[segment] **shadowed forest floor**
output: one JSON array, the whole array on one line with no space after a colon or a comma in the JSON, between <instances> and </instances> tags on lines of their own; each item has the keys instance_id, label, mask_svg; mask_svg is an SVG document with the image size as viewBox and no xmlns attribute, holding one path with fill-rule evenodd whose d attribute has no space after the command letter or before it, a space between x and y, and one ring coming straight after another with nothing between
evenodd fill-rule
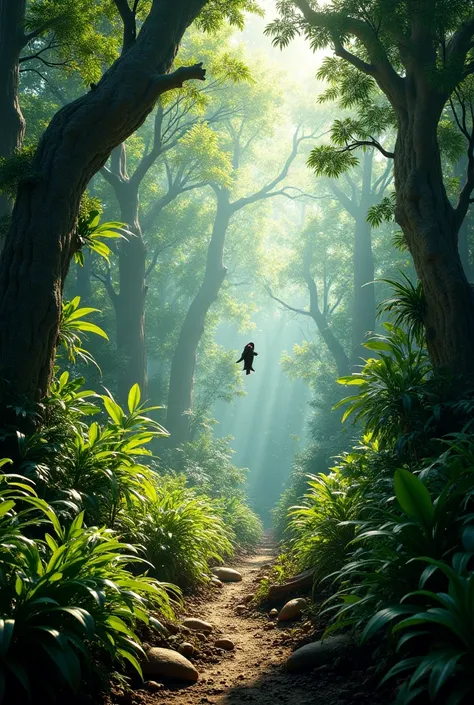
<instances>
[{"instance_id":1,"label":"shadowed forest floor","mask_svg":"<svg viewBox=\"0 0 474 705\"><path fill-rule=\"evenodd\" d=\"M393 701L376 693L378 679L373 666L349 663L321 667L308 674L292 675L284 671L285 660L304 637L301 627L295 631L296 625L278 627L270 622L267 613L248 608L242 614L237 607L242 605L245 597L255 592L264 567L274 559L275 547L270 539L266 539L255 555L243 557L232 566L241 572L243 579L241 583L227 584L213 598L188 604L187 615L211 621L218 632L231 639L235 645L235 651L223 655L217 663L195 662L200 674L198 683L184 687L168 686L156 693L141 692L139 702L154 705L169 703L173 705L240 705L244 703L255 703L261 705L371 705L387 705Z\"/></svg>"}]
</instances>

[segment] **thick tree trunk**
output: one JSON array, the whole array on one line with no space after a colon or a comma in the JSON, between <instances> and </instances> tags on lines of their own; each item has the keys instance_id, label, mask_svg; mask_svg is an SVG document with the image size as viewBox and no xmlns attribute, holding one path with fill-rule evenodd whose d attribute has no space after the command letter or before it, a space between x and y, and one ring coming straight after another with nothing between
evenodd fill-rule
<instances>
[{"instance_id":1,"label":"thick tree trunk","mask_svg":"<svg viewBox=\"0 0 474 705\"><path fill-rule=\"evenodd\" d=\"M0 158L9 158L22 144L25 128L25 123L20 107L18 97L19 63L20 53L24 45L24 25L26 6L26 0L0 0ZM12 205L9 198L5 194L0 194L0 218L10 214Z\"/></svg>"},{"instance_id":2,"label":"thick tree trunk","mask_svg":"<svg viewBox=\"0 0 474 705\"><path fill-rule=\"evenodd\" d=\"M196 355L198 346L204 331L207 313L217 297L226 275L226 268L223 263L223 255L225 239L230 219L233 213L227 192L222 192L218 195L216 213L211 240L208 249L206 268L204 279L186 315L172 360L168 400L167 417L165 426L171 435L169 443L174 447L189 440L189 415L192 408L192 400Z\"/></svg>"},{"instance_id":3,"label":"thick tree trunk","mask_svg":"<svg viewBox=\"0 0 474 705\"><path fill-rule=\"evenodd\" d=\"M29 400L37 400L46 394L52 371L60 317L62 292L71 257L78 246L74 231L81 196L93 175L104 165L113 149L121 143L143 123L161 93L180 86L185 79L203 77L198 67L178 69L174 74L166 75L174 59L183 33L205 4L206 0L155 0L135 44L112 66L94 90L60 110L53 119L41 140L32 166L34 175L20 184L10 230L0 263L0 367L2 379L8 381L0 390L0 412L7 398L24 396Z\"/></svg>"},{"instance_id":4,"label":"thick tree trunk","mask_svg":"<svg viewBox=\"0 0 474 705\"><path fill-rule=\"evenodd\" d=\"M425 321L427 346L433 365L438 369L469 378L474 378L474 295L464 272L458 250L458 225L445 191L437 138L437 125L440 108L421 95L417 96L415 87L411 86L412 93L407 97L408 107L406 113L400 114L395 159L395 177L397 196L396 219L402 228L412 255L418 276L422 284L426 303Z\"/></svg>"}]
</instances>

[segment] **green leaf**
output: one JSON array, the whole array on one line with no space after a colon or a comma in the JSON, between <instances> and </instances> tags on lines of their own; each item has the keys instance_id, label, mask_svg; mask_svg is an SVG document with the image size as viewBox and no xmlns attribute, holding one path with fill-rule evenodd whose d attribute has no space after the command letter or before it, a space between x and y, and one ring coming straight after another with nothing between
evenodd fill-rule
<instances>
[{"instance_id":1,"label":"green leaf","mask_svg":"<svg viewBox=\"0 0 474 705\"><path fill-rule=\"evenodd\" d=\"M360 376L351 375L351 376L340 377L336 380L338 384L349 386L355 385L359 386L365 384L366 384L366 380Z\"/></svg>"},{"instance_id":2,"label":"green leaf","mask_svg":"<svg viewBox=\"0 0 474 705\"><path fill-rule=\"evenodd\" d=\"M128 399L128 407L131 414L136 410L140 402L141 395L140 390L138 383L135 383L131 388L129 392Z\"/></svg>"},{"instance_id":3,"label":"green leaf","mask_svg":"<svg viewBox=\"0 0 474 705\"><path fill-rule=\"evenodd\" d=\"M415 518L428 529L432 528L434 515L434 507L429 492L423 483L419 478L409 471L404 469L398 469L395 473L395 489L396 497L402 509L407 516Z\"/></svg>"},{"instance_id":4,"label":"green leaf","mask_svg":"<svg viewBox=\"0 0 474 705\"><path fill-rule=\"evenodd\" d=\"M106 409L113 422L118 425L122 425L124 417L123 411L117 403L113 399L108 396L104 395L102 398Z\"/></svg>"}]
</instances>

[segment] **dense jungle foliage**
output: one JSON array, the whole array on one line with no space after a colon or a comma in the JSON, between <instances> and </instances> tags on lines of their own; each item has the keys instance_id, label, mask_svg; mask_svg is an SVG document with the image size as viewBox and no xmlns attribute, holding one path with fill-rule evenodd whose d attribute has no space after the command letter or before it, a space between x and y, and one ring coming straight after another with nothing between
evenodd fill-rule
<instances>
[{"instance_id":1,"label":"dense jungle foliage","mask_svg":"<svg viewBox=\"0 0 474 705\"><path fill-rule=\"evenodd\" d=\"M280 0L0 0L0 704L63 703L83 694L100 703L112 686L142 676L144 634L165 632L188 596L207 591L214 567L256 548L271 525L281 554L259 593L299 572L311 570L314 582L308 618L326 627L325 636L345 632L375 653L381 681L394 683L397 705L464 705L474 698L474 323L472 194L474 190L474 3L470 0L384 2ZM255 374L244 376L236 361L248 340L256 341Z\"/></svg>"}]
</instances>

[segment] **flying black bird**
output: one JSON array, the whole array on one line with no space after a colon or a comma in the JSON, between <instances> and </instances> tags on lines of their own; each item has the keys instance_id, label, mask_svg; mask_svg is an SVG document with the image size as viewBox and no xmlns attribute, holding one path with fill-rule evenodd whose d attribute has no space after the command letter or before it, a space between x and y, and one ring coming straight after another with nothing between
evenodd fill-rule
<instances>
[{"instance_id":1,"label":"flying black bird","mask_svg":"<svg viewBox=\"0 0 474 705\"><path fill-rule=\"evenodd\" d=\"M245 347L240 358L236 363L237 364L243 361L244 365L243 371L245 371L248 376L251 371L255 371L252 366L254 357L259 354L254 350L254 343L250 341Z\"/></svg>"}]
</instances>

